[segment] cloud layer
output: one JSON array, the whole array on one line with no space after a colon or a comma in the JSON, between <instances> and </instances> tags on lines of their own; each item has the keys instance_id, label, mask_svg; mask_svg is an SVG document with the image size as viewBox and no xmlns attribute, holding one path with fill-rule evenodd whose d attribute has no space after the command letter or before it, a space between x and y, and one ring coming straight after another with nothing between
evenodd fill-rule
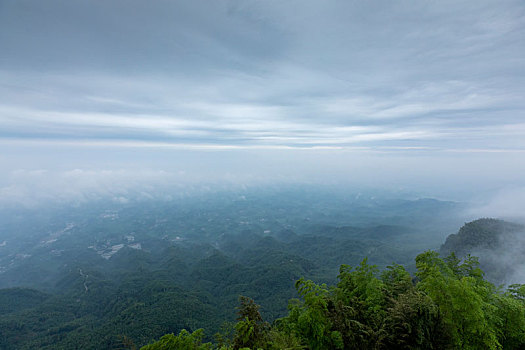
<instances>
[{"instance_id":1,"label":"cloud layer","mask_svg":"<svg viewBox=\"0 0 525 350\"><path fill-rule=\"evenodd\" d=\"M498 5L488 2L414 3L314 1L287 2L217 1L212 4L199 2L168 2L112 1L96 4L89 1L63 2L3 1L0 14L0 44L4 49L0 55L0 93L3 97L0 107L1 137L5 139L74 140L78 142L116 140L143 146L159 144L248 147L412 147L438 149L487 149L510 151L525 149L524 93L525 7L521 1L507 1Z\"/></svg>"},{"instance_id":2,"label":"cloud layer","mask_svg":"<svg viewBox=\"0 0 525 350\"><path fill-rule=\"evenodd\" d=\"M45 178L61 178L62 174L81 168L88 184L90 171L119 173L110 183L126 177L121 171L133 174L164 172L178 174L182 171L189 179L268 179L292 181L351 181L379 185L432 187L437 194L469 187L471 191L488 191L500 185L523 186L525 137L525 4L521 1L375 2L349 1L160 1L118 0L95 2L86 0L66 1L5 0L0 2L0 182L3 195L17 193L17 171L47 171ZM91 188L72 183L71 187Z\"/></svg>"}]
</instances>

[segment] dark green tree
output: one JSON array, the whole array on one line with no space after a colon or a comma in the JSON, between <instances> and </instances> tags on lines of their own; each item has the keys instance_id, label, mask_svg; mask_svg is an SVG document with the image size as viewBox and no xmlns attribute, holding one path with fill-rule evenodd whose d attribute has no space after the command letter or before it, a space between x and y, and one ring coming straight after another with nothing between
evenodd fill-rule
<instances>
[{"instance_id":1,"label":"dark green tree","mask_svg":"<svg viewBox=\"0 0 525 350\"><path fill-rule=\"evenodd\" d=\"M445 261L439 258L438 254L432 251L428 251L416 257L417 275L420 280L417 288L428 295L437 305L443 316L443 320L451 335L455 347L463 349L499 349L502 345L498 342L497 331L496 307L491 303L495 287L483 280L482 273L477 264L477 260L470 258L460 264L455 260Z\"/></svg>"},{"instance_id":2,"label":"dark green tree","mask_svg":"<svg viewBox=\"0 0 525 350\"><path fill-rule=\"evenodd\" d=\"M176 337L173 333L165 335L155 342L151 344L142 347L141 350L209 350L213 349L212 343L202 343L204 336L204 331L201 329L196 330L195 332L191 333L183 329Z\"/></svg>"},{"instance_id":3,"label":"dark green tree","mask_svg":"<svg viewBox=\"0 0 525 350\"><path fill-rule=\"evenodd\" d=\"M265 345L267 339L270 326L266 321L265 323L259 311L260 306L255 303L253 299L241 295L239 298L240 305L238 308L237 324L235 326L235 332L233 342L233 348L236 349L248 348L252 349L256 349Z\"/></svg>"}]
</instances>

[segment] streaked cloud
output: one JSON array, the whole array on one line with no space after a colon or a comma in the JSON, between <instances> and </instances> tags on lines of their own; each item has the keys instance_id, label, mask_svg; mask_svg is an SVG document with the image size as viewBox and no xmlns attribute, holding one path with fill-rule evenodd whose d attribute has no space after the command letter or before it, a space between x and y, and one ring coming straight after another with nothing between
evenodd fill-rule
<instances>
[{"instance_id":1,"label":"streaked cloud","mask_svg":"<svg viewBox=\"0 0 525 350\"><path fill-rule=\"evenodd\" d=\"M522 1L506 0L496 4L489 1L400 2L316 1L213 1L150 2L114 0L101 3L84 0L69 2L59 1L5 0L0 3L0 144L4 150L0 157L6 171L25 162L30 169L44 150L59 148L62 159L78 157L71 149L85 148L81 156L91 159L88 166L134 163L137 167L164 168L164 163L131 157L127 150L224 151L218 158L231 160L240 152L263 151L266 167L274 169L286 152L306 151L300 156L306 170L317 159L317 150L334 163L344 162L347 153L388 154L401 162L408 157L438 159L444 172L460 159L468 165L472 161L462 156L476 154L508 154L513 163L525 151L525 5ZM508 171L519 171L514 164L497 163ZM374 160L394 169L393 163L380 157ZM123 151L128 159L117 159ZM208 169L229 165L215 164Z\"/></svg>"}]
</instances>

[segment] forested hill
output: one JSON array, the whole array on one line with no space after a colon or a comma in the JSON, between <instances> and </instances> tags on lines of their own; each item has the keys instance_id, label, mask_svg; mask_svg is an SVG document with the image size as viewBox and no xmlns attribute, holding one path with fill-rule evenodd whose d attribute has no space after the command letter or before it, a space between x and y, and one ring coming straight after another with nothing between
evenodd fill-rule
<instances>
[{"instance_id":1,"label":"forested hill","mask_svg":"<svg viewBox=\"0 0 525 350\"><path fill-rule=\"evenodd\" d=\"M441 259L437 252L429 251L416 256L417 273L412 277L401 265L392 265L380 274L376 267L367 264L366 259L357 267L341 266L337 285L330 287L302 279L295 283L300 299L290 300L288 315L269 324L263 320L254 301L241 296L237 321L230 332L223 332L216 335L217 344L203 343L203 329L198 330L191 334L184 330L178 335L168 334L141 350L208 349L376 349L523 349L525 345L525 285L514 285L504 292L485 280L475 258L471 257L461 261L453 256Z\"/></svg>"},{"instance_id":2,"label":"forested hill","mask_svg":"<svg viewBox=\"0 0 525 350\"><path fill-rule=\"evenodd\" d=\"M104 201L66 208L46 208L32 212L0 213L0 288L0 334L0 349L121 349L124 345L140 347L166 334L205 328L205 342L214 341L214 334L234 323L239 294L252 298L261 305L260 316L269 322L289 315L288 304L291 299L301 297L293 284L302 278L319 286L336 284L340 264L358 266L365 256L381 270L394 263L412 267L415 256L425 250L438 248L445 238L443 233L457 230L462 204L421 199L404 200L340 193L316 194L299 190L293 193L263 192L220 193L186 200L116 203Z\"/></svg>"},{"instance_id":3,"label":"forested hill","mask_svg":"<svg viewBox=\"0 0 525 350\"><path fill-rule=\"evenodd\" d=\"M440 250L442 255L447 255L454 252L459 259L471 254L479 257L481 267L486 273L487 278L491 281L497 284L504 283L504 284L515 283L524 281L525 273L525 264L524 260L525 252L525 226L518 224L490 218L483 218L464 224L456 234L449 235Z\"/></svg>"},{"instance_id":4,"label":"forested hill","mask_svg":"<svg viewBox=\"0 0 525 350\"><path fill-rule=\"evenodd\" d=\"M222 252L207 245L189 247L167 246L160 255L126 247L106 261L109 265L84 266L71 269L56 283L57 292L45 293L26 288L0 289L0 349L137 349L144 345L144 350L169 349L420 349L520 349L525 347L525 286L512 285L504 291L485 280L476 258L469 257L462 261L454 256L442 258L433 250L420 254L415 259L417 271L411 276L402 265L393 264L382 270L364 260L359 264L356 259L360 252L373 251L374 241L343 241L352 230L333 229L329 236L283 234L288 243L269 237L252 237L253 244L224 237ZM312 253L305 248L313 245L327 255L338 246L355 249L343 259L355 261L352 265L341 265L337 279L328 285L318 282L321 276L326 279L334 270L320 268L318 264L332 264L331 259L314 262L300 255ZM240 242L246 245L241 249L234 244ZM319 242L335 240L325 246ZM379 232L374 228L365 232Z\"/></svg>"},{"instance_id":5,"label":"forested hill","mask_svg":"<svg viewBox=\"0 0 525 350\"><path fill-rule=\"evenodd\" d=\"M461 227L458 233L449 235L441 248L441 252L445 254L454 252L459 256L463 256L479 249L493 249L497 248L503 243L502 240L510 237L511 235L525 231L525 226L496 219L490 218L483 218L467 223Z\"/></svg>"},{"instance_id":6,"label":"forested hill","mask_svg":"<svg viewBox=\"0 0 525 350\"><path fill-rule=\"evenodd\" d=\"M147 246L143 240L143 247L160 247L156 250L136 249L125 246L108 259L102 259L94 251L86 250L76 254L63 252L59 255L35 255L38 261L57 268L56 277L48 276L44 280L47 286L51 277L55 280L53 289L47 288L45 293L30 288L14 288L0 289L0 349L117 349L122 346L123 336L128 338L138 345L143 345L165 333L178 332L182 329L193 330L204 326L210 338L226 322L235 320L235 307L239 295L248 295L263 305L262 312L265 319L272 320L286 315L288 300L297 296L293 283L302 277L327 282L336 280L338 263L342 261L357 265L365 254L370 254L371 260L384 266L393 261L407 263L414 247L389 244L392 237L385 241L364 238L370 231L377 235L383 232L396 232L395 227L357 228L325 228L327 233L298 235L287 232L271 237L245 232L241 235L226 235L222 237L218 248L207 244L184 244L160 248L165 241L150 239ZM38 265L27 262L15 270L4 273L4 277L16 281L27 281L31 275L35 284L40 281ZM31 272L30 276L16 276L23 271Z\"/></svg>"},{"instance_id":7,"label":"forested hill","mask_svg":"<svg viewBox=\"0 0 525 350\"><path fill-rule=\"evenodd\" d=\"M367 263L366 259L357 267L341 266L337 284L330 287L302 279L295 283L300 299L290 301L288 315L271 323L265 322L258 311L259 307L249 298L241 297L237 321L230 332L216 334L217 344L203 343L203 329L191 334L183 330L179 335L169 334L150 345L143 347L143 350L172 349L342 349L525 349L525 284L513 284L504 290L487 281L476 257L469 255L476 251L484 251L488 254L483 257L486 265L496 253L503 257L505 253L502 249L509 244L520 246L523 226L494 219L480 219L464 225L457 234L450 235L441 248L441 252L451 254L442 259L437 252L428 251L417 256L416 261L417 272L412 276L400 265L389 266L382 272ZM523 260L523 255L506 257L519 266ZM499 272L510 274L506 269Z\"/></svg>"}]
</instances>

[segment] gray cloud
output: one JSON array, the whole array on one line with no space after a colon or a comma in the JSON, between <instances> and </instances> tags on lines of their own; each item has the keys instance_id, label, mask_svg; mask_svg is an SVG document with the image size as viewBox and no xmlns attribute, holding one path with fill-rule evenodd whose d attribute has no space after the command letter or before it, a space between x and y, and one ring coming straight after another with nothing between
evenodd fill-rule
<instances>
[{"instance_id":1,"label":"gray cloud","mask_svg":"<svg viewBox=\"0 0 525 350\"><path fill-rule=\"evenodd\" d=\"M6 172L22 169L95 169L116 171L135 168L171 170L163 160L174 158L187 163L195 177L199 169L225 179L234 172L241 178L258 178L269 172L285 179L341 179L346 171L366 182L379 169L382 184L428 183L438 189L441 178L456 176L455 184L467 180L470 186L506 181L515 184L524 172L520 165L525 147L525 70L525 5L520 1L447 1L443 2L271 1L114 1L94 2L85 0L65 1L3 0L0 4L0 117L1 169ZM325 172L318 170L317 162L322 162ZM428 180L415 179L419 176L429 176ZM53 158L58 154L64 164Z\"/></svg>"}]
</instances>

